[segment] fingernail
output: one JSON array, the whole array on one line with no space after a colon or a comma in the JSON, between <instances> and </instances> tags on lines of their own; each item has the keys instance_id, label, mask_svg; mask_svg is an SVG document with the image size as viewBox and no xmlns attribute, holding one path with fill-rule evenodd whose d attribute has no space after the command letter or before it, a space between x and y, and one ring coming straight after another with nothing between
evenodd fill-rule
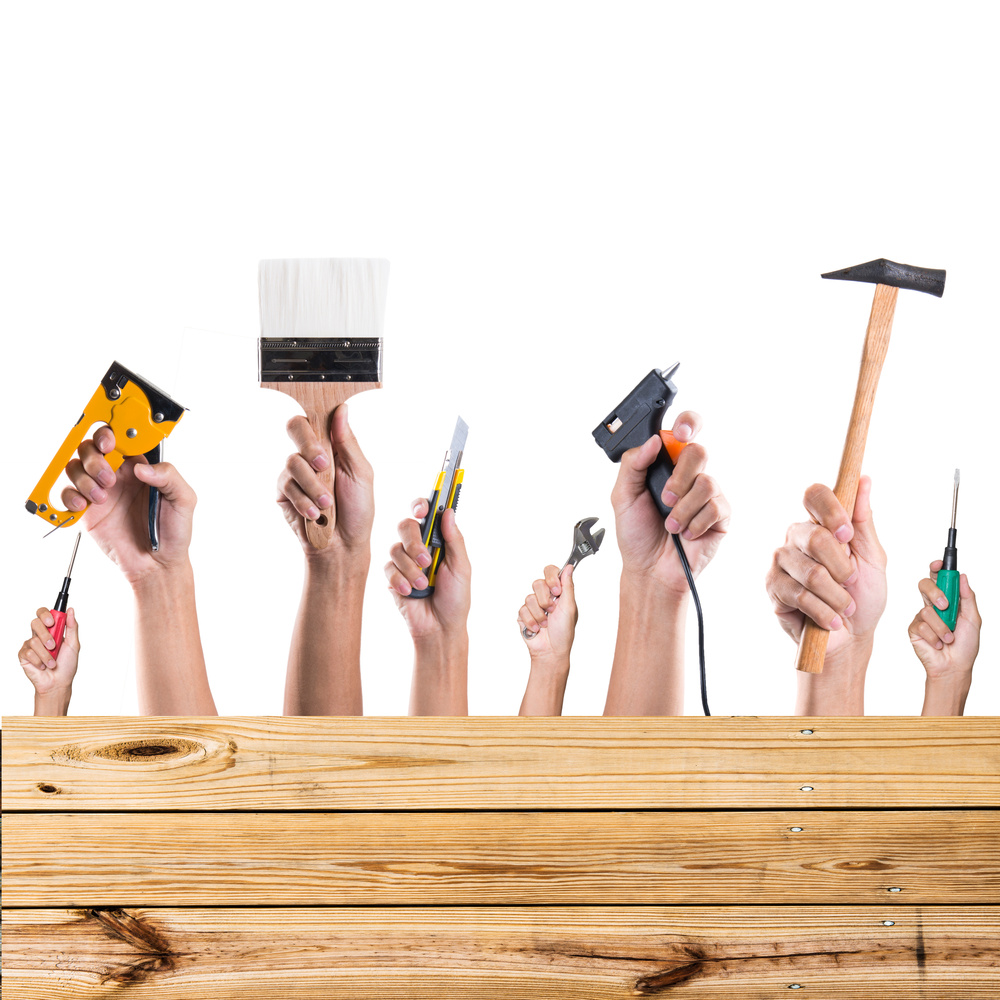
<instances>
[{"instance_id":1,"label":"fingernail","mask_svg":"<svg viewBox=\"0 0 1000 1000\"><path fill-rule=\"evenodd\" d=\"M687 528L681 533L682 537L688 540L693 540L693 535L690 528Z\"/></svg>"},{"instance_id":2,"label":"fingernail","mask_svg":"<svg viewBox=\"0 0 1000 1000\"><path fill-rule=\"evenodd\" d=\"M53 649L55 646L55 641L50 638L45 641L45 646L50 649Z\"/></svg>"},{"instance_id":3,"label":"fingernail","mask_svg":"<svg viewBox=\"0 0 1000 1000\"><path fill-rule=\"evenodd\" d=\"M310 506L307 510L307 516L309 520L316 520L319 516L319 512L315 506Z\"/></svg>"},{"instance_id":4,"label":"fingernail","mask_svg":"<svg viewBox=\"0 0 1000 1000\"><path fill-rule=\"evenodd\" d=\"M414 588L421 590L428 588L428 580L423 575L419 575L414 581Z\"/></svg>"},{"instance_id":5,"label":"fingernail","mask_svg":"<svg viewBox=\"0 0 1000 1000\"><path fill-rule=\"evenodd\" d=\"M318 499L318 504L320 508L327 508L332 506L332 498L329 494L323 493Z\"/></svg>"},{"instance_id":6,"label":"fingernail","mask_svg":"<svg viewBox=\"0 0 1000 1000\"><path fill-rule=\"evenodd\" d=\"M426 550L419 553L416 558L419 565L426 567L430 565L432 561L431 555Z\"/></svg>"},{"instance_id":7,"label":"fingernail","mask_svg":"<svg viewBox=\"0 0 1000 1000\"><path fill-rule=\"evenodd\" d=\"M416 512L421 509L422 505L421 501L412 505L411 510L415 517L421 516Z\"/></svg>"},{"instance_id":8,"label":"fingernail","mask_svg":"<svg viewBox=\"0 0 1000 1000\"><path fill-rule=\"evenodd\" d=\"M51 669L56 669L57 665L55 660L51 658L47 662L47 666Z\"/></svg>"},{"instance_id":9,"label":"fingernail","mask_svg":"<svg viewBox=\"0 0 1000 1000\"><path fill-rule=\"evenodd\" d=\"M114 474L109 470L103 469L98 472L97 478L100 484L105 487L109 487L113 485L115 481Z\"/></svg>"},{"instance_id":10,"label":"fingernail","mask_svg":"<svg viewBox=\"0 0 1000 1000\"><path fill-rule=\"evenodd\" d=\"M671 491L667 491L661 495L667 506L675 506L678 500L678 496Z\"/></svg>"},{"instance_id":11,"label":"fingernail","mask_svg":"<svg viewBox=\"0 0 1000 1000\"><path fill-rule=\"evenodd\" d=\"M80 497L75 497L70 500L68 505L70 509L77 510L83 510L86 506L86 502Z\"/></svg>"},{"instance_id":12,"label":"fingernail","mask_svg":"<svg viewBox=\"0 0 1000 1000\"><path fill-rule=\"evenodd\" d=\"M846 586L850 584L857 580L859 574L856 569L851 575L845 582Z\"/></svg>"},{"instance_id":13,"label":"fingernail","mask_svg":"<svg viewBox=\"0 0 1000 1000\"><path fill-rule=\"evenodd\" d=\"M850 617L855 613L856 609L856 602L852 599L851 603L845 611L844 614L845 617Z\"/></svg>"},{"instance_id":14,"label":"fingernail","mask_svg":"<svg viewBox=\"0 0 1000 1000\"><path fill-rule=\"evenodd\" d=\"M947 598L943 595L942 595L935 599L935 603L939 608L943 610L948 607L948 603Z\"/></svg>"},{"instance_id":15,"label":"fingernail","mask_svg":"<svg viewBox=\"0 0 1000 1000\"><path fill-rule=\"evenodd\" d=\"M688 440L693 433L693 427L686 423L681 423L677 429L674 436L681 440Z\"/></svg>"},{"instance_id":16,"label":"fingernail","mask_svg":"<svg viewBox=\"0 0 1000 1000\"><path fill-rule=\"evenodd\" d=\"M666 530L672 534L676 534L680 532L681 526L679 522L671 515L665 521Z\"/></svg>"},{"instance_id":17,"label":"fingernail","mask_svg":"<svg viewBox=\"0 0 1000 1000\"><path fill-rule=\"evenodd\" d=\"M850 525L843 525L835 531L835 537L840 541L844 543L848 542L850 540L852 533Z\"/></svg>"},{"instance_id":18,"label":"fingernail","mask_svg":"<svg viewBox=\"0 0 1000 1000\"><path fill-rule=\"evenodd\" d=\"M408 596L411 592L411 588L406 581L402 581L397 585L397 589L401 595Z\"/></svg>"},{"instance_id":19,"label":"fingernail","mask_svg":"<svg viewBox=\"0 0 1000 1000\"><path fill-rule=\"evenodd\" d=\"M835 616L831 621L830 626L830 631L835 631L841 629L843 626L843 621L839 616Z\"/></svg>"},{"instance_id":20,"label":"fingernail","mask_svg":"<svg viewBox=\"0 0 1000 1000\"><path fill-rule=\"evenodd\" d=\"M939 639L936 644L935 648L939 650L943 649L943 644Z\"/></svg>"},{"instance_id":21,"label":"fingernail","mask_svg":"<svg viewBox=\"0 0 1000 1000\"><path fill-rule=\"evenodd\" d=\"M554 597L558 597L561 592L561 588L557 585L556 585L551 588L551 593ZM554 604L551 606L554 607Z\"/></svg>"},{"instance_id":22,"label":"fingernail","mask_svg":"<svg viewBox=\"0 0 1000 1000\"><path fill-rule=\"evenodd\" d=\"M97 486L95 486L90 492L91 499L99 503L107 499L107 494L104 490Z\"/></svg>"},{"instance_id":23,"label":"fingernail","mask_svg":"<svg viewBox=\"0 0 1000 1000\"><path fill-rule=\"evenodd\" d=\"M954 641L954 633L950 632L945 636L943 637L942 641L945 643L950 643Z\"/></svg>"},{"instance_id":24,"label":"fingernail","mask_svg":"<svg viewBox=\"0 0 1000 1000\"><path fill-rule=\"evenodd\" d=\"M313 468L319 471L323 470L329 467L329 460L325 453L319 453L312 461Z\"/></svg>"}]
</instances>

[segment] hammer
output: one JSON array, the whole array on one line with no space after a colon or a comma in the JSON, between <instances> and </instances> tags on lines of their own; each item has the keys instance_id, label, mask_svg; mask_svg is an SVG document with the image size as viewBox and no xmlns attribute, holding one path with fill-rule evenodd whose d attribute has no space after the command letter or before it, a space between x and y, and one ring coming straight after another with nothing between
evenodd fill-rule
<instances>
[{"instance_id":1,"label":"hammer","mask_svg":"<svg viewBox=\"0 0 1000 1000\"><path fill-rule=\"evenodd\" d=\"M898 288L923 291L939 297L943 295L946 274L944 270L917 267L893 262L883 258L840 270L822 274L823 278L869 282L876 284L871 313L866 333L854 403L834 493L850 517L853 513L869 424L879 377L888 348ZM829 632L807 618L799 643L796 664L797 670L811 673L822 673Z\"/></svg>"}]
</instances>

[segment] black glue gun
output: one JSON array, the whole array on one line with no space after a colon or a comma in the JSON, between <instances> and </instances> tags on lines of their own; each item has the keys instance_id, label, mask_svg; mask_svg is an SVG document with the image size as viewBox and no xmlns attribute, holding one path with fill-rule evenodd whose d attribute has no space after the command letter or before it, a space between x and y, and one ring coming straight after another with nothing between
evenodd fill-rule
<instances>
[{"instance_id":1,"label":"black glue gun","mask_svg":"<svg viewBox=\"0 0 1000 1000\"><path fill-rule=\"evenodd\" d=\"M593 437L613 462L619 463L625 451L643 444L652 436L658 433L664 445L646 474L647 486L660 513L665 518L672 510L662 501L662 492L674 469L674 464L686 443L677 441L671 432L661 429L664 414L675 398L677 389L670 379L680 365L676 363L665 372L654 368L593 431Z\"/></svg>"}]
</instances>

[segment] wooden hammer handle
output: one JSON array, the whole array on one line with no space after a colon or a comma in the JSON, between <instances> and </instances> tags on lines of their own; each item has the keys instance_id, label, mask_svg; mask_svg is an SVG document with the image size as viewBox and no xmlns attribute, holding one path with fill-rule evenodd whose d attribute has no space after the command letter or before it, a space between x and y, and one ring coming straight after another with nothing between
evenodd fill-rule
<instances>
[{"instance_id":1,"label":"wooden hammer handle","mask_svg":"<svg viewBox=\"0 0 1000 1000\"><path fill-rule=\"evenodd\" d=\"M855 398L834 493L849 516L853 514L870 420L881 370L888 348L898 290L895 286L877 284L865 339ZM822 673L829 632L807 618L799 643L795 669L809 673Z\"/></svg>"}]
</instances>

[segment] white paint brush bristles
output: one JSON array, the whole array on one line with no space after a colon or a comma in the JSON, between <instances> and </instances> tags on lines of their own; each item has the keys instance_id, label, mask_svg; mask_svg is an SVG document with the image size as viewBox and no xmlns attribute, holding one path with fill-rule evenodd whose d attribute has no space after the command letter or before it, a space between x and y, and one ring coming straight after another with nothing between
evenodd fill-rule
<instances>
[{"instance_id":1,"label":"white paint brush bristles","mask_svg":"<svg viewBox=\"0 0 1000 1000\"><path fill-rule=\"evenodd\" d=\"M346 337L371 338L382 336L389 267L389 261L381 259L335 258L331 259L285 259L263 260L259 262L259 292L262 336L271 338Z\"/></svg>"}]
</instances>

